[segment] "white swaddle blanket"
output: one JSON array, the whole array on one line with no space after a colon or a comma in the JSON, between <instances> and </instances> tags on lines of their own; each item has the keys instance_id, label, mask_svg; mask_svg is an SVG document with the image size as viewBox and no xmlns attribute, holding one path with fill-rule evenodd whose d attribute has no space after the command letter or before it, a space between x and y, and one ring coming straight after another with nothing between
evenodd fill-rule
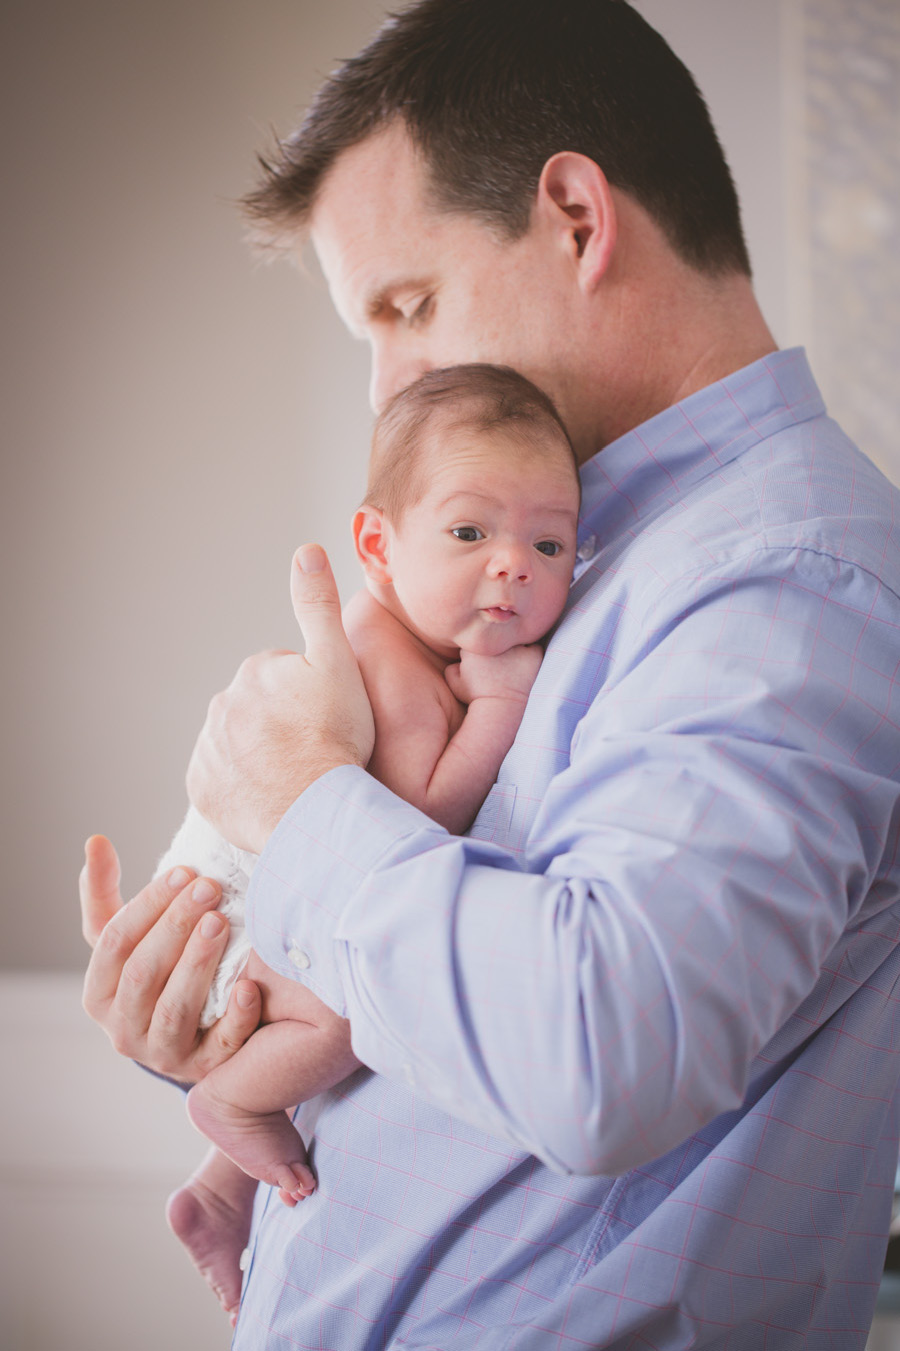
<instances>
[{"instance_id":1,"label":"white swaddle blanket","mask_svg":"<svg viewBox=\"0 0 900 1351\"><path fill-rule=\"evenodd\" d=\"M231 845L206 821L194 807L190 806L183 822L168 849L158 864L155 876L159 876L177 865L183 865L194 869L198 875L212 878L222 885L222 899L218 908L229 919L230 931L227 946L216 972L200 1020L200 1027L210 1027L225 1011L232 988L247 962L251 947L244 923L244 900L252 871L258 856Z\"/></svg>"}]
</instances>

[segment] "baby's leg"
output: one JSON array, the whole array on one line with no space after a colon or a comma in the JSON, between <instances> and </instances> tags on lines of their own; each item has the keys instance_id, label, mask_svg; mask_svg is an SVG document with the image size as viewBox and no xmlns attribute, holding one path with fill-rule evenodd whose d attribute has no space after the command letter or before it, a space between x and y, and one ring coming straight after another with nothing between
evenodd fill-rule
<instances>
[{"instance_id":1,"label":"baby's leg","mask_svg":"<svg viewBox=\"0 0 900 1351\"><path fill-rule=\"evenodd\" d=\"M166 1210L167 1220L172 1230L185 1247L194 1264L215 1294L234 1326L240 1301L242 1281L239 1257L248 1241L256 1182L216 1149L211 1149L200 1166L184 1185L170 1196Z\"/></svg>"},{"instance_id":2,"label":"baby's leg","mask_svg":"<svg viewBox=\"0 0 900 1351\"><path fill-rule=\"evenodd\" d=\"M349 1025L315 1000L318 1022L283 1020L262 1025L231 1059L218 1066L188 1093L187 1106L192 1122L246 1173L287 1193L283 1200L300 1199L312 1191L316 1183L307 1163L306 1151L285 1110L288 1105L307 1100L343 1079L359 1064L350 1048Z\"/></svg>"}]
</instances>

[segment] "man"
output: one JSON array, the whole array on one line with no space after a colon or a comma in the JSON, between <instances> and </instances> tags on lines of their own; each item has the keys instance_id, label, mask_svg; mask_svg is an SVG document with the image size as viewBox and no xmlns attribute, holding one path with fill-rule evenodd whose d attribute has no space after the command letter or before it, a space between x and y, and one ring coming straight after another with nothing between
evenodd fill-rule
<instances>
[{"instance_id":1,"label":"man","mask_svg":"<svg viewBox=\"0 0 900 1351\"><path fill-rule=\"evenodd\" d=\"M897 1148L893 994L898 974L898 602L897 495L827 418L801 352L778 352L754 300L732 183L694 82L664 43L622 0L422 0L328 80L300 132L281 148L249 206L267 240L285 248L310 231L339 313L372 347L375 408L427 367L481 359L514 365L555 398L583 463L581 559L567 612L548 648L518 739L468 839L454 839L367 776L372 728L363 688L341 630L333 581L318 548L299 553L292 582L307 655L261 654L213 702L188 775L191 798L232 842L262 852L247 903L252 940L269 966L303 981L349 1021L363 1070L301 1115L320 1189L294 1212L259 1196L235 1345L346 1348L863 1347L883 1258ZM229 1054L255 1024L259 994L246 981L221 1025L201 1041L196 1016L225 937L210 895L170 877L121 909L113 854L95 840L83 884L86 934L96 942L84 1002L122 1052L187 1083Z\"/></svg>"}]
</instances>

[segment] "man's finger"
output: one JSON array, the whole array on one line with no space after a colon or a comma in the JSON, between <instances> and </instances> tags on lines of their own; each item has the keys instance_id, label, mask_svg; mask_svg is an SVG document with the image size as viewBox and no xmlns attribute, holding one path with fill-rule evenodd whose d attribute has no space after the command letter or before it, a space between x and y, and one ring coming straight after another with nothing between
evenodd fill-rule
<instances>
[{"instance_id":1,"label":"man's finger","mask_svg":"<svg viewBox=\"0 0 900 1351\"><path fill-rule=\"evenodd\" d=\"M188 938L202 913L218 904L221 895L218 885L204 886L202 880L194 883L191 870L179 867L153 881L113 915L98 939L88 967L85 985L85 1006L89 1014L115 998L121 1018L131 1020L135 1029L148 1027L157 997L181 953Z\"/></svg>"},{"instance_id":2,"label":"man's finger","mask_svg":"<svg viewBox=\"0 0 900 1351\"><path fill-rule=\"evenodd\" d=\"M342 660L345 654L352 656L342 623L340 601L336 583L325 551L318 544L306 544L295 551L291 571L291 596L295 615L304 639L306 657L312 666L326 665Z\"/></svg>"},{"instance_id":3,"label":"man's finger","mask_svg":"<svg viewBox=\"0 0 900 1351\"><path fill-rule=\"evenodd\" d=\"M210 879L200 878L183 889L162 911L150 929L145 932L124 965L116 994L117 1006L122 1016L137 1025L144 1025L149 1017L155 1017L157 1002L199 930L204 941L199 943L204 954L214 945L221 956L228 924L221 915L211 912L221 901L221 886ZM209 984L207 978L198 991L198 1013ZM188 873L185 868L168 873L168 880L179 873ZM138 897L126 909L137 908ZM196 1018L192 1030L196 1031Z\"/></svg>"},{"instance_id":4,"label":"man's finger","mask_svg":"<svg viewBox=\"0 0 900 1351\"><path fill-rule=\"evenodd\" d=\"M211 911L196 923L153 1008L148 1031L148 1045L151 1051L153 1065L177 1077L197 1040L197 1033L201 1012L215 972L224 952L227 941L228 924L222 915Z\"/></svg>"},{"instance_id":5,"label":"man's finger","mask_svg":"<svg viewBox=\"0 0 900 1351\"><path fill-rule=\"evenodd\" d=\"M88 839L85 845L85 862L79 878L79 890L82 915L82 928L85 939L93 947L107 923L122 906L120 889L121 872L118 857L112 843L101 835L94 835Z\"/></svg>"}]
</instances>

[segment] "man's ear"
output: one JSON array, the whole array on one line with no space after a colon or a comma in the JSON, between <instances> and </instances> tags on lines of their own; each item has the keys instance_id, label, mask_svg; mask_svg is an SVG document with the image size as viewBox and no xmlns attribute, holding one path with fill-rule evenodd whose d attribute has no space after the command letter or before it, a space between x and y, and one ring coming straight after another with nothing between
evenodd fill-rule
<instances>
[{"instance_id":1,"label":"man's ear","mask_svg":"<svg viewBox=\"0 0 900 1351\"><path fill-rule=\"evenodd\" d=\"M544 165L539 182L536 201L537 209L547 224L561 235L566 250L577 268L580 286L587 291L593 288L607 272L617 239L617 214L609 183L601 168L591 158L575 152L560 152L549 159Z\"/></svg>"},{"instance_id":2,"label":"man's ear","mask_svg":"<svg viewBox=\"0 0 900 1351\"><path fill-rule=\"evenodd\" d=\"M392 580L389 561L390 526L381 509L365 504L359 509L353 518L352 529L357 556L368 579L378 583L388 583Z\"/></svg>"}]
</instances>

